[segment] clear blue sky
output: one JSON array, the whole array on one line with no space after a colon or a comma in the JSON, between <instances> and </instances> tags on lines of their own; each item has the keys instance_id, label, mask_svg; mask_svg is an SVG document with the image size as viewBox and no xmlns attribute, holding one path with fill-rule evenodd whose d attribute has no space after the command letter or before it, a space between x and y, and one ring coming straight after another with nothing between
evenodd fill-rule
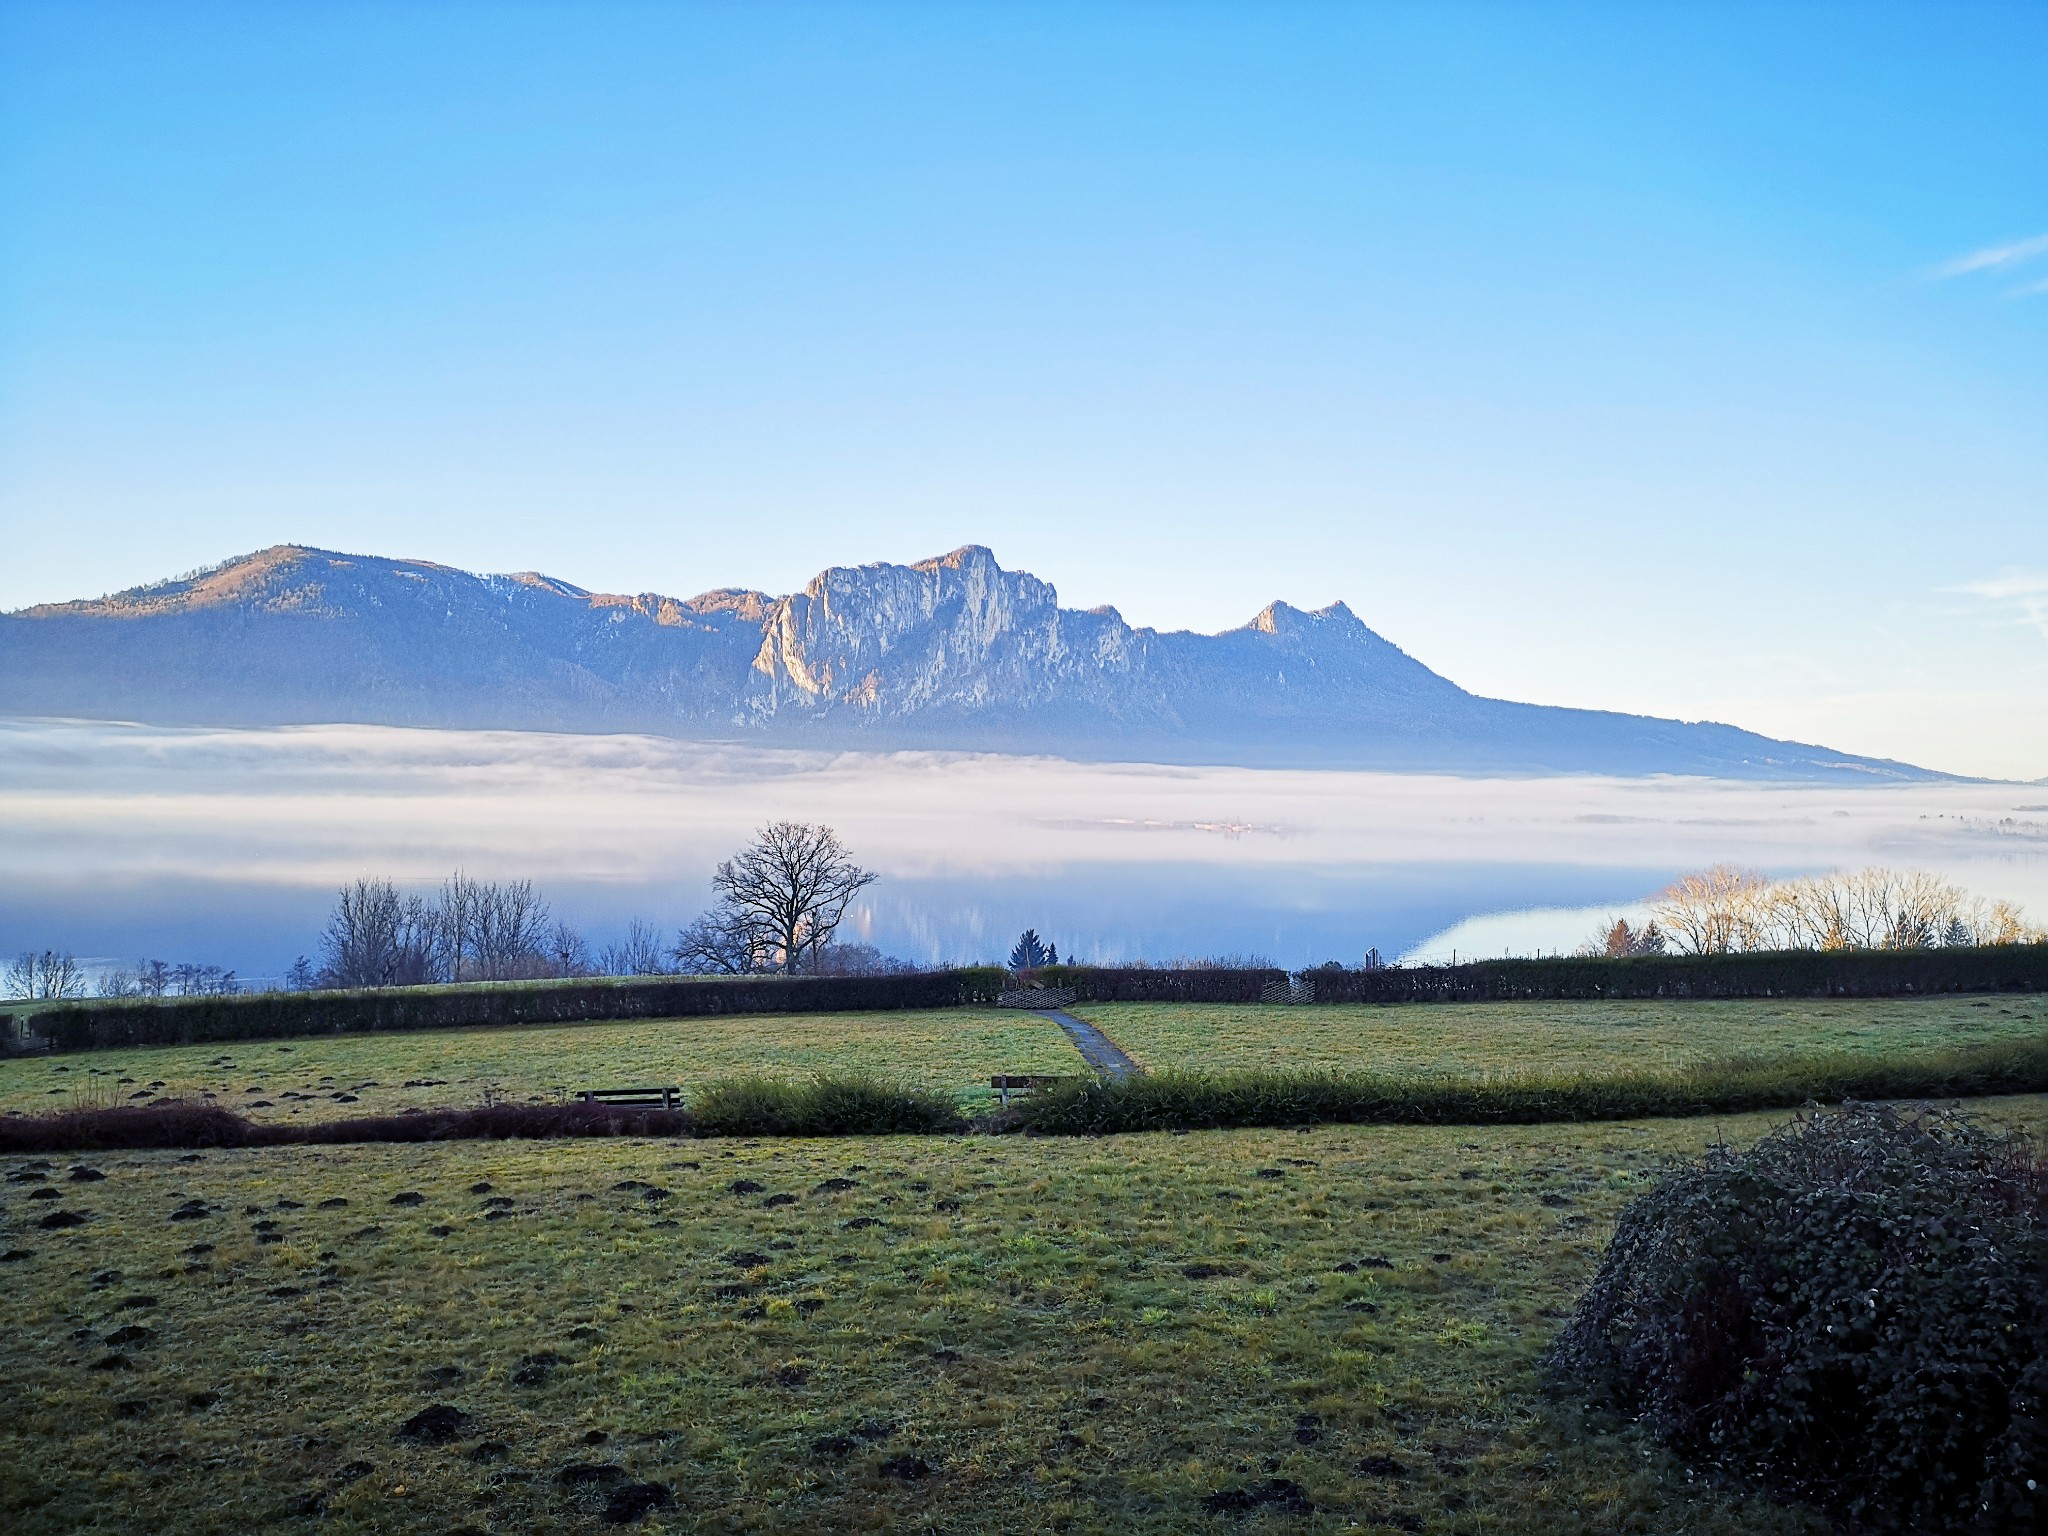
<instances>
[{"instance_id":1,"label":"clear blue sky","mask_svg":"<svg viewBox=\"0 0 2048 1536\"><path fill-rule=\"evenodd\" d=\"M0 607L98 593L286 540L680 594L733 583L787 591L825 564L923 557L971 540L1134 622L1209 629L1240 623L1271 598L1349 601L1369 623L1464 685L1509 696L1715 718L1966 771L2048 776L2048 7L833 5L67 4L0 9Z\"/></svg>"}]
</instances>

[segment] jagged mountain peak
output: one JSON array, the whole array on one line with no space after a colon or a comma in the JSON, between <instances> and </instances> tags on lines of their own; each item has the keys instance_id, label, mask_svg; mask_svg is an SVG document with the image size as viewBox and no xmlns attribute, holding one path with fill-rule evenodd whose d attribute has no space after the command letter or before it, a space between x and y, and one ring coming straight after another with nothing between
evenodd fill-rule
<instances>
[{"instance_id":1,"label":"jagged mountain peak","mask_svg":"<svg viewBox=\"0 0 2048 1536\"><path fill-rule=\"evenodd\" d=\"M1283 600L1275 600L1252 619L1245 628L1273 636L1302 636L1323 633L1339 633L1358 631L1368 635L1373 634L1341 600L1316 610L1303 610Z\"/></svg>"},{"instance_id":2,"label":"jagged mountain peak","mask_svg":"<svg viewBox=\"0 0 2048 1536\"><path fill-rule=\"evenodd\" d=\"M1000 572L1001 567L990 547L978 544L965 544L944 555L931 557L914 563L911 568L922 571L934 571L944 569L975 569Z\"/></svg>"}]
</instances>

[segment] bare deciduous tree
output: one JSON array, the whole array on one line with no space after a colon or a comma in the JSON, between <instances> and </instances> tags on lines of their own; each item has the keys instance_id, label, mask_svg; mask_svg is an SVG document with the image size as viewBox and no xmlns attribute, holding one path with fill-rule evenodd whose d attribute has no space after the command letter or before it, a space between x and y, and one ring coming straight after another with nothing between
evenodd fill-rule
<instances>
[{"instance_id":1,"label":"bare deciduous tree","mask_svg":"<svg viewBox=\"0 0 2048 1536\"><path fill-rule=\"evenodd\" d=\"M813 974L840 976L871 976L916 974L921 968L918 964L881 952L877 946L864 942L843 942L835 939L816 950L809 964Z\"/></svg>"},{"instance_id":2,"label":"bare deciduous tree","mask_svg":"<svg viewBox=\"0 0 2048 1536\"><path fill-rule=\"evenodd\" d=\"M623 940L605 947L600 956L600 970L608 976L670 974L674 969L669 952L665 949L660 930L638 918L630 920Z\"/></svg>"},{"instance_id":3,"label":"bare deciduous tree","mask_svg":"<svg viewBox=\"0 0 2048 1536\"><path fill-rule=\"evenodd\" d=\"M8 968L3 979L9 997L29 1000L51 1000L84 997L87 991L87 975L73 956L46 949L40 952L24 952Z\"/></svg>"},{"instance_id":4,"label":"bare deciduous tree","mask_svg":"<svg viewBox=\"0 0 2048 1536\"><path fill-rule=\"evenodd\" d=\"M504 882L475 883L470 945L471 959L468 975L457 979L500 980L530 979L544 973L551 917L546 901L537 894L530 879Z\"/></svg>"},{"instance_id":5,"label":"bare deciduous tree","mask_svg":"<svg viewBox=\"0 0 2048 1536\"><path fill-rule=\"evenodd\" d=\"M415 985L439 981L500 981L589 974L591 969L586 943L566 923L554 921L547 903L530 881L480 882L459 871L445 881L434 899L400 894L390 880L360 880L341 891L322 943L324 963L317 974L317 984L331 986Z\"/></svg>"},{"instance_id":6,"label":"bare deciduous tree","mask_svg":"<svg viewBox=\"0 0 2048 1536\"><path fill-rule=\"evenodd\" d=\"M672 954L676 969L687 975L746 975L771 969L772 943L764 927L747 915L727 907L715 907L681 930Z\"/></svg>"},{"instance_id":7,"label":"bare deciduous tree","mask_svg":"<svg viewBox=\"0 0 2048 1536\"><path fill-rule=\"evenodd\" d=\"M853 896L877 877L855 865L831 829L822 825L776 822L762 830L753 844L720 864L712 882L724 908L752 932L767 939L766 968L791 973L802 971L815 952L830 940Z\"/></svg>"},{"instance_id":8,"label":"bare deciduous tree","mask_svg":"<svg viewBox=\"0 0 2048 1536\"><path fill-rule=\"evenodd\" d=\"M106 998L123 998L141 996L141 981L136 972L123 968L114 968L102 972L95 983L95 991L98 996Z\"/></svg>"},{"instance_id":9,"label":"bare deciduous tree","mask_svg":"<svg viewBox=\"0 0 2048 1536\"><path fill-rule=\"evenodd\" d=\"M1721 954L1757 948L1764 927L1760 899L1768 883L1758 871L1722 864L1698 873L1681 876L1653 904L1653 919L1683 952L1695 954Z\"/></svg>"},{"instance_id":10,"label":"bare deciduous tree","mask_svg":"<svg viewBox=\"0 0 2048 1536\"><path fill-rule=\"evenodd\" d=\"M550 977L569 978L592 975L594 970L586 941L564 921L556 921L545 939L543 957Z\"/></svg>"},{"instance_id":11,"label":"bare deciduous tree","mask_svg":"<svg viewBox=\"0 0 2048 1536\"><path fill-rule=\"evenodd\" d=\"M402 896L388 880L358 880L339 891L338 901L322 939L324 985L339 987L418 985L435 978L437 957L443 945L440 916L418 895Z\"/></svg>"},{"instance_id":12,"label":"bare deciduous tree","mask_svg":"<svg viewBox=\"0 0 2048 1536\"><path fill-rule=\"evenodd\" d=\"M234 971L209 963L180 963L172 968L173 989L179 997L232 995L241 992L241 987Z\"/></svg>"},{"instance_id":13,"label":"bare deciduous tree","mask_svg":"<svg viewBox=\"0 0 2048 1536\"><path fill-rule=\"evenodd\" d=\"M1719 866L1676 881L1655 903L1657 918L1687 953L1715 953L1767 949L1890 949L2039 942L2044 936L2010 901L1986 902L1930 871L1872 868L1771 883L1753 872Z\"/></svg>"}]
</instances>

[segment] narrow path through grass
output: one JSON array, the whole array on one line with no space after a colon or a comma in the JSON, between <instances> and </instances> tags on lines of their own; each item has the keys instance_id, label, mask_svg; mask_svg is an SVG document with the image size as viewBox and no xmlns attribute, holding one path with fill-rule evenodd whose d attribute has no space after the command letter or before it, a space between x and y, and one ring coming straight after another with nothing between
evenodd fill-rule
<instances>
[{"instance_id":1,"label":"narrow path through grass","mask_svg":"<svg viewBox=\"0 0 2048 1536\"><path fill-rule=\"evenodd\" d=\"M1093 1024L1062 1010L1039 1010L1039 1015L1056 1023L1064 1030L1083 1058L1103 1076L1113 1079L1122 1079L1142 1073L1143 1069L1118 1045Z\"/></svg>"}]
</instances>

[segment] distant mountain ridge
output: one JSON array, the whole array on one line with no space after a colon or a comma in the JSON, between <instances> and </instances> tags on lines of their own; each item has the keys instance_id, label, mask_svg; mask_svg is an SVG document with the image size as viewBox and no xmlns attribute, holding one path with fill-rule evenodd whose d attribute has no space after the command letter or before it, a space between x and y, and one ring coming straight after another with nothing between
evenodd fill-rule
<instances>
[{"instance_id":1,"label":"distant mountain ridge","mask_svg":"<svg viewBox=\"0 0 2048 1536\"><path fill-rule=\"evenodd\" d=\"M43 605L0 616L0 712L178 724L260 725L323 722L660 734L686 738L878 749L947 748L1142 761L1505 773L1695 774L1756 779L1924 779L1942 777L1917 768L1773 739L1727 726L1488 700L1462 690L1368 628L1342 602L1310 613L1277 601L1241 628L1211 635L1132 628L1113 608L1061 609L1052 586L972 544L929 561L830 568L789 596L725 588L694 597L598 594L537 573L484 577L436 564L281 545L190 576L88 601Z\"/></svg>"}]
</instances>

